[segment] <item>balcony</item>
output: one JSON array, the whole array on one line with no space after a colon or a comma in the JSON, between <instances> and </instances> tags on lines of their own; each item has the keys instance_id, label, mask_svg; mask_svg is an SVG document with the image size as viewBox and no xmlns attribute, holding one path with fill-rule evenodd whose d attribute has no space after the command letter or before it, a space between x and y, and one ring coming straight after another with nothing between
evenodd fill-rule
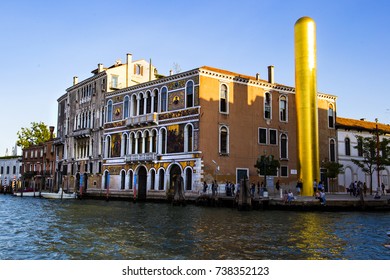
<instances>
[{"instance_id":1,"label":"balcony","mask_svg":"<svg viewBox=\"0 0 390 280\"><path fill-rule=\"evenodd\" d=\"M73 137L78 138L83 138L90 137L91 133L91 129L90 128L86 128L84 129L80 129L73 132Z\"/></svg>"},{"instance_id":2,"label":"balcony","mask_svg":"<svg viewBox=\"0 0 390 280\"><path fill-rule=\"evenodd\" d=\"M158 124L158 114L156 113L149 113L149 114L137 116L129 117L126 121L126 126L130 126L128 127L135 126L139 126L151 124Z\"/></svg>"},{"instance_id":3,"label":"balcony","mask_svg":"<svg viewBox=\"0 0 390 280\"><path fill-rule=\"evenodd\" d=\"M58 137L53 140L53 145L63 145L65 144L65 140L64 137Z\"/></svg>"},{"instance_id":4,"label":"balcony","mask_svg":"<svg viewBox=\"0 0 390 280\"><path fill-rule=\"evenodd\" d=\"M134 154L126 155L125 157L125 161L128 162L147 162L156 161L157 159L157 153L145 153L141 154Z\"/></svg>"}]
</instances>

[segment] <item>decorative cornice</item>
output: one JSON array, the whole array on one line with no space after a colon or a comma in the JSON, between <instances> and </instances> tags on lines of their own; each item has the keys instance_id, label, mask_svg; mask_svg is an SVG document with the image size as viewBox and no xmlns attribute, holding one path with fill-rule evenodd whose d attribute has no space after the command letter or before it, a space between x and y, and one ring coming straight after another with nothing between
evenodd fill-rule
<instances>
[{"instance_id":1,"label":"decorative cornice","mask_svg":"<svg viewBox=\"0 0 390 280\"><path fill-rule=\"evenodd\" d=\"M163 86L164 85L169 82L176 81L174 80L179 80L197 75L199 73L199 69L195 69L169 76L154 80L147 82L142 83L135 85L122 89L106 93L106 97L111 96L124 94L122 93L129 93L133 91L136 91L145 90L151 87Z\"/></svg>"},{"instance_id":2,"label":"decorative cornice","mask_svg":"<svg viewBox=\"0 0 390 280\"><path fill-rule=\"evenodd\" d=\"M247 84L264 88L266 90L271 90L271 89L295 94L295 88L293 87L275 83L275 84L270 83L264 80L256 79L256 77L248 76L228 71L220 69L204 66L199 69L200 75L207 76L214 78L223 79L242 84L247 85ZM318 98L334 101L338 98L336 96L324 93L317 92Z\"/></svg>"},{"instance_id":3,"label":"decorative cornice","mask_svg":"<svg viewBox=\"0 0 390 280\"><path fill-rule=\"evenodd\" d=\"M103 71L99 73L76 84L66 89L67 92L71 91L78 87L82 86L92 81L102 77L102 76L106 75L106 71Z\"/></svg>"}]
</instances>

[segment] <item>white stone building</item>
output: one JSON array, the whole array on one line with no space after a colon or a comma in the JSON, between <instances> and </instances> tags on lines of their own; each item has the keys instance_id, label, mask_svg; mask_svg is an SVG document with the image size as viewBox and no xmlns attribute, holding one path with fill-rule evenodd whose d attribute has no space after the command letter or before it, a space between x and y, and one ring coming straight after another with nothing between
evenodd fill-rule
<instances>
[{"instance_id":1,"label":"white stone building","mask_svg":"<svg viewBox=\"0 0 390 280\"><path fill-rule=\"evenodd\" d=\"M357 120L337 117L336 123L338 144L338 162L343 165L344 171L343 173L339 174L338 181L340 185L346 188L353 182L357 181L366 182L368 189L370 189L370 176L366 174L356 165L352 161L352 159L363 160L362 152L357 149L358 143L356 136L367 137L376 136L377 131L381 131L385 133L384 135L379 135L380 142L383 137L390 138L390 125L388 125L362 120ZM380 171L379 178L379 184L384 183L387 189L389 189L390 166L386 166L384 170ZM375 170L372 177L372 188L374 192L377 190L378 180L377 172Z\"/></svg>"}]
</instances>

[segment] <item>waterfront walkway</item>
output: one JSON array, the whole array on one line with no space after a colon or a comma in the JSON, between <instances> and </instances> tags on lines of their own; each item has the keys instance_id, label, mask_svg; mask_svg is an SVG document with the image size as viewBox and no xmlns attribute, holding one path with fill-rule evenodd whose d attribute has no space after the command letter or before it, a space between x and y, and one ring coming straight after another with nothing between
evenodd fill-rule
<instances>
[{"instance_id":1,"label":"waterfront walkway","mask_svg":"<svg viewBox=\"0 0 390 280\"><path fill-rule=\"evenodd\" d=\"M353 210L360 211L390 211L390 194L382 195L379 199L374 197L374 195L367 195L362 197L358 196L357 197L344 193L340 193L326 194L326 202L322 204L319 200L314 197L308 196L294 196L294 200L287 202L285 198L280 196L280 194L270 193L268 197L260 197L255 195L251 202L251 208L291 210L303 210L340 211L344 210L349 211ZM223 192L213 198L210 194L207 194L200 196L200 204L205 205L238 206L236 200L231 196L226 196Z\"/></svg>"}]
</instances>

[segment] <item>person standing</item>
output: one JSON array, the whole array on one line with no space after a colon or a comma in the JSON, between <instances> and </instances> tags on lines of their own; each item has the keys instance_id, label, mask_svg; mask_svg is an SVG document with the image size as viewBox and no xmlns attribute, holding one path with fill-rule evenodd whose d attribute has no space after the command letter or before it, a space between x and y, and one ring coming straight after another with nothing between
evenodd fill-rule
<instances>
[{"instance_id":1,"label":"person standing","mask_svg":"<svg viewBox=\"0 0 390 280\"><path fill-rule=\"evenodd\" d=\"M364 196L366 196L367 191L367 187L366 182L364 182L363 187Z\"/></svg>"},{"instance_id":2,"label":"person standing","mask_svg":"<svg viewBox=\"0 0 390 280\"><path fill-rule=\"evenodd\" d=\"M383 182L382 182L381 186L382 190L382 194L385 195L386 195L385 188L385 186Z\"/></svg>"}]
</instances>

